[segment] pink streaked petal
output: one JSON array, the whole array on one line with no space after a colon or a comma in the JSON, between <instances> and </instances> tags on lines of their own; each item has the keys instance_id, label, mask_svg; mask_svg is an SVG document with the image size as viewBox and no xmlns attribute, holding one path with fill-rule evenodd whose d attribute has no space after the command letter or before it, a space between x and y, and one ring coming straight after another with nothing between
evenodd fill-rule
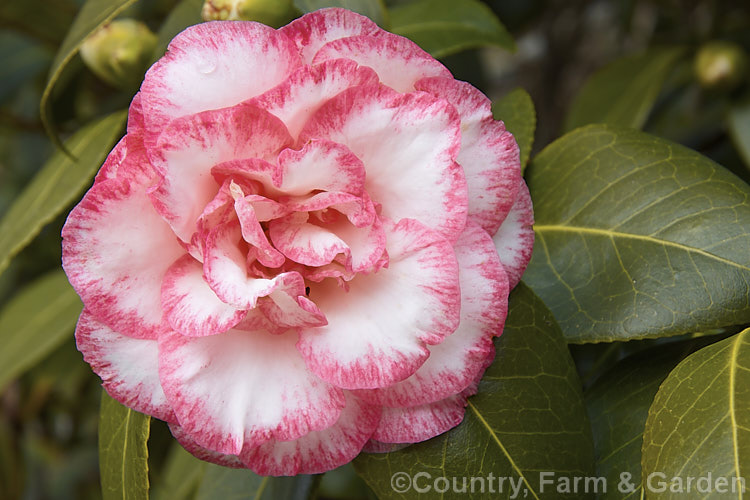
<instances>
[{"instance_id":1,"label":"pink streaked petal","mask_svg":"<svg viewBox=\"0 0 750 500\"><path fill-rule=\"evenodd\" d=\"M91 313L112 329L126 336L138 338L156 338L159 329L164 325L160 300L162 279L167 269L184 251L168 226L152 207L146 192L154 180L144 156L129 153L118 168L116 178L97 183L71 212L62 231L63 241L63 266L70 281Z\"/></svg>"},{"instance_id":2,"label":"pink streaked petal","mask_svg":"<svg viewBox=\"0 0 750 500\"><path fill-rule=\"evenodd\" d=\"M243 240L255 248L255 255L258 261L263 265L269 267L280 267L286 260L283 254L271 245L257 216L255 206L259 204L261 211L270 212L274 209L268 207L260 200L255 203L253 199L256 195L239 198L234 202L235 210L241 226L241 233ZM265 206L266 210L262 210Z\"/></svg>"},{"instance_id":3,"label":"pink streaked petal","mask_svg":"<svg viewBox=\"0 0 750 500\"><path fill-rule=\"evenodd\" d=\"M351 87L363 85L376 85L379 81L377 74L370 68L360 67L356 62L342 59L337 59L310 66L303 66L290 75L283 83L263 94L249 101L249 102L267 110L285 123L292 137L297 138L301 130L311 115L325 102L339 93Z\"/></svg>"},{"instance_id":4,"label":"pink streaked petal","mask_svg":"<svg viewBox=\"0 0 750 500\"><path fill-rule=\"evenodd\" d=\"M354 272L370 270L382 257L385 249L386 235L379 220L376 216L369 227L357 227L345 218L340 216L335 220L321 226L310 222L304 213L300 215L274 221L269 224L269 234L274 245L291 260L305 266L319 267L338 261Z\"/></svg>"},{"instance_id":5,"label":"pink streaked petal","mask_svg":"<svg viewBox=\"0 0 750 500\"><path fill-rule=\"evenodd\" d=\"M334 278L341 286L342 282L349 281L356 275L356 273L342 264L334 261L330 264L324 266L314 267L309 267L300 265L290 267L302 275L304 279L314 282L320 282L327 278Z\"/></svg>"},{"instance_id":6,"label":"pink streaked petal","mask_svg":"<svg viewBox=\"0 0 750 500\"><path fill-rule=\"evenodd\" d=\"M117 171L127 155L127 136L123 136L111 151L95 177L95 183L99 183L116 177Z\"/></svg>"},{"instance_id":7,"label":"pink streaked petal","mask_svg":"<svg viewBox=\"0 0 750 500\"><path fill-rule=\"evenodd\" d=\"M233 159L215 165L211 170L213 177L219 182L226 183L229 179L233 182L243 181L251 183L256 182L260 187L269 188L272 192L276 192L274 186L278 186L281 182L282 174L280 167L274 163L257 158L249 158L247 159Z\"/></svg>"},{"instance_id":8,"label":"pink streaked petal","mask_svg":"<svg viewBox=\"0 0 750 500\"><path fill-rule=\"evenodd\" d=\"M313 63L318 64L328 60L343 58L355 61L361 65L374 69L383 84L399 92L410 92L414 90L414 82L426 77L439 77L453 79L449 70L408 38L385 32L374 36L362 35L339 39L326 44L316 53Z\"/></svg>"},{"instance_id":9,"label":"pink streaked petal","mask_svg":"<svg viewBox=\"0 0 750 500\"><path fill-rule=\"evenodd\" d=\"M149 147L154 145L163 129L174 119L208 110L225 108L257 96L280 83L302 63L295 45L289 38L265 25L247 22L216 21L191 26L175 37L169 45L167 54L154 64L146 74L140 91L147 133L146 142Z\"/></svg>"},{"instance_id":10,"label":"pink streaked petal","mask_svg":"<svg viewBox=\"0 0 750 500\"><path fill-rule=\"evenodd\" d=\"M437 402L422 405L403 408L383 408L382 417L378 426L372 436L374 440L384 443L412 443L424 441L450 430L462 421L465 413L466 397L460 393Z\"/></svg>"},{"instance_id":11,"label":"pink streaked petal","mask_svg":"<svg viewBox=\"0 0 750 500\"><path fill-rule=\"evenodd\" d=\"M361 196L364 192L366 173L365 168L361 160L353 153L343 145L324 140L312 139L299 150L287 149L281 152L278 160L283 173L283 181L279 187L284 194L290 196L304 195L316 190L331 192L341 192Z\"/></svg>"},{"instance_id":12,"label":"pink streaked petal","mask_svg":"<svg viewBox=\"0 0 750 500\"><path fill-rule=\"evenodd\" d=\"M416 371L430 355L425 344L438 344L459 326L460 298L458 264L451 244L437 233L416 221L405 219L396 224L384 223L390 260L389 267L372 274L358 276L350 282L348 292L330 280L311 286L310 298L319 306L328 319L328 326L311 329L302 329L298 346L310 369L325 380L345 389L372 389L386 386L405 379Z\"/></svg>"},{"instance_id":13,"label":"pink streaked petal","mask_svg":"<svg viewBox=\"0 0 750 500\"><path fill-rule=\"evenodd\" d=\"M249 310L247 316L233 328L237 330L254 331L265 331L272 334L277 335L287 332L290 328L274 323L265 316L259 307ZM270 298L265 297L260 299L260 303L271 300Z\"/></svg>"},{"instance_id":14,"label":"pink streaked petal","mask_svg":"<svg viewBox=\"0 0 750 500\"><path fill-rule=\"evenodd\" d=\"M159 186L150 195L157 210L167 221L181 241L189 242L196 228L196 221L204 208L214 197L220 187L210 172L213 166L222 162L239 158L275 159L280 150L290 145L291 140L285 127L279 120L261 109L247 105L239 105L234 107L199 113L173 121L160 136L158 150L152 156L154 165L163 178Z\"/></svg>"},{"instance_id":15,"label":"pink streaked petal","mask_svg":"<svg viewBox=\"0 0 750 500\"><path fill-rule=\"evenodd\" d=\"M350 462L358 455L378 424L381 412L379 408L367 405L346 393L346 405L336 423L323 430L314 431L293 441L273 440L254 448L247 447L239 456L248 468L261 475L286 476L300 474L315 474L325 472Z\"/></svg>"},{"instance_id":16,"label":"pink streaked petal","mask_svg":"<svg viewBox=\"0 0 750 500\"><path fill-rule=\"evenodd\" d=\"M476 221L491 235L495 233L510 210L518 192L518 186L521 179L519 150L515 139L505 128L503 122L494 120L489 99L472 85L449 78L427 78L416 82L415 87L419 90L426 91L451 103L460 114L462 131L461 148L457 160L464 170L468 187L469 199L469 217Z\"/></svg>"},{"instance_id":17,"label":"pink streaked petal","mask_svg":"<svg viewBox=\"0 0 750 500\"><path fill-rule=\"evenodd\" d=\"M164 279L162 291L162 303L165 315L171 327L181 334L190 337L213 335L227 331L240 322L246 316L246 311L225 303L220 300L206 282L203 276L203 266L189 255L185 255L180 259L168 270Z\"/></svg>"},{"instance_id":18,"label":"pink streaked petal","mask_svg":"<svg viewBox=\"0 0 750 500\"><path fill-rule=\"evenodd\" d=\"M508 279L489 235L475 223L469 223L454 247L460 270L461 304L461 320L457 329L440 344L428 347L431 356L412 376L391 386L380 389L356 392L357 396L367 400L372 403L393 407L416 406L440 400L462 391L471 385L482 374L495 353L492 337L501 334L507 314L508 288Z\"/></svg>"},{"instance_id":19,"label":"pink streaked petal","mask_svg":"<svg viewBox=\"0 0 750 500\"><path fill-rule=\"evenodd\" d=\"M330 100L313 116L301 134L301 138L323 138L346 145L364 163L367 174L366 189L372 199L382 206L382 214L392 219L413 218L438 231L451 241L455 240L464 228L468 207L468 194L463 170L455 161L460 149L461 134L459 117L453 106L446 101L422 92L399 94L383 86L375 87L368 86L349 89Z\"/></svg>"},{"instance_id":20,"label":"pink streaked petal","mask_svg":"<svg viewBox=\"0 0 750 500\"><path fill-rule=\"evenodd\" d=\"M141 93L139 92L133 97L128 111L127 132L128 136L137 137L142 143L145 132L145 117L143 112L142 99Z\"/></svg>"},{"instance_id":21,"label":"pink streaked petal","mask_svg":"<svg viewBox=\"0 0 750 500\"><path fill-rule=\"evenodd\" d=\"M79 319L75 334L77 346L83 355L85 361L90 364L94 372L101 377L103 386L112 397L125 405L138 411L166 421L175 421L175 417L160 384L158 373L158 346L156 340L130 338L115 332L99 321L85 308Z\"/></svg>"},{"instance_id":22,"label":"pink streaked petal","mask_svg":"<svg viewBox=\"0 0 750 500\"><path fill-rule=\"evenodd\" d=\"M508 275L511 290L518 284L531 258L534 241L534 232L533 228L534 218L532 202L528 188L523 180L521 180L518 196L510 212L497 233L492 237L501 261Z\"/></svg>"},{"instance_id":23,"label":"pink streaked petal","mask_svg":"<svg viewBox=\"0 0 750 500\"><path fill-rule=\"evenodd\" d=\"M306 64L310 64L320 48L327 43L337 39L359 35L376 35L384 33L375 23L368 18L345 9L335 8L327 8L315 11L304 16L279 29L279 31L291 39L296 45L302 58Z\"/></svg>"},{"instance_id":24,"label":"pink streaked petal","mask_svg":"<svg viewBox=\"0 0 750 500\"><path fill-rule=\"evenodd\" d=\"M310 223L305 220L299 221L297 216L285 219L277 220L269 222L269 235L275 247L288 258L298 263L309 266L320 266L330 263L340 254L345 254L350 250L344 241L327 229Z\"/></svg>"},{"instance_id":25,"label":"pink streaked petal","mask_svg":"<svg viewBox=\"0 0 750 500\"><path fill-rule=\"evenodd\" d=\"M183 448L197 458L205 461L226 467L233 468L240 468L245 469L246 467L242 461L235 455L227 455L209 450L201 446L181 427L175 423L170 423L169 428L173 436L180 444Z\"/></svg>"},{"instance_id":26,"label":"pink streaked petal","mask_svg":"<svg viewBox=\"0 0 750 500\"><path fill-rule=\"evenodd\" d=\"M127 133L118 143L106 159L95 179L96 182L116 177L117 170L125 158L127 154L144 155L144 146L143 142L144 134L144 129L142 109L140 101L140 95L138 92L133 99L129 109L127 127ZM141 157L145 160L145 155Z\"/></svg>"},{"instance_id":27,"label":"pink streaked petal","mask_svg":"<svg viewBox=\"0 0 750 500\"><path fill-rule=\"evenodd\" d=\"M270 293L268 299L261 302L259 306L264 315L278 327L286 328L297 327L311 327L324 326L328 323L325 315L321 312L317 305L306 297L305 283L300 274L296 272L287 272L279 275L276 279L278 287Z\"/></svg>"},{"instance_id":28,"label":"pink streaked petal","mask_svg":"<svg viewBox=\"0 0 750 500\"><path fill-rule=\"evenodd\" d=\"M284 205L292 211L299 212L316 212L316 217L324 223L338 221L338 214L344 214L355 227L363 227L370 226L377 217L375 206L365 192L362 196L341 192L321 192L308 197L282 198ZM327 209L336 209L333 212Z\"/></svg>"},{"instance_id":29,"label":"pink streaked petal","mask_svg":"<svg viewBox=\"0 0 750 500\"><path fill-rule=\"evenodd\" d=\"M240 249L239 244L242 239L241 229L238 223L234 222L216 227L212 230L206 240L206 247L204 255L203 271L207 284L222 301L238 309L250 309L256 307L257 299L268 295L285 279L283 274L271 279L249 277L247 272L246 257Z\"/></svg>"},{"instance_id":30,"label":"pink streaked petal","mask_svg":"<svg viewBox=\"0 0 750 500\"><path fill-rule=\"evenodd\" d=\"M295 348L296 334L270 335L265 332L252 332L233 330L221 335L197 338L188 338L175 333L167 333L159 338L159 372L162 385L181 426L198 445L222 454L238 455L244 447L257 446L271 439L292 440L314 431L326 429L336 422L345 404L343 391L320 380L308 370Z\"/></svg>"}]
</instances>

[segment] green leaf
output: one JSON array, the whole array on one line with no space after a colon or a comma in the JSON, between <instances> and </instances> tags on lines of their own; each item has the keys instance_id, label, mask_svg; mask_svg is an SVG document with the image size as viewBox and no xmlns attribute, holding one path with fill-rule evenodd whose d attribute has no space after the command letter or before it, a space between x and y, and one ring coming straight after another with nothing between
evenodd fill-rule
<instances>
[{"instance_id":1,"label":"green leaf","mask_svg":"<svg viewBox=\"0 0 750 500\"><path fill-rule=\"evenodd\" d=\"M319 477L308 475L301 475L289 477L265 477L257 475L246 469L231 469L207 463L201 484L194 500L242 500L246 499L261 500L274 500L278 499L293 500L307 500L317 484Z\"/></svg>"},{"instance_id":2,"label":"green leaf","mask_svg":"<svg viewBox=\"0 0 750 500\"><path fill-rule=\"evenodd\" d=\"M86 38L138 0L87 0L76 17L53 61L45 88L40 103L40 111L41 119L47 133L58 148L75 155L67 146L62 144L58 136L50 114L51 97L56 84L64 69L77 53Z\"/></svg>"},{"instance_id":3,"label":"green leaf","mask_svg":"<svg viewBox=\"0 0 750 500\"><path fill-rule=\"evenodd\" d=\"M745 163L746 167L750 169L750 102L743 105L738 105L730 109L728 117L729 132L732 140L737 150Z\"/></svg>"},{"instance_id":4,"label":"green leaf","mask_svg":"<svg viewBox=\"0 0 750 500\"><path fill-rule=\"evenodd\" d=\"M684 52L684 48L652 48L647 51L636 55L619 59L601 69L590 78L575 97L563 128L568 131L581 126L593 123L604 123L627 127L642 128L661 90L665 79Z\"/></svg>"},{"instance_id":5,"label":"green leaf","mask_svg":"<svg viewBox=\"0 0 750 500\"><path fill-rule=\"evenodd\" d=\"M147 443L150 431L150 417L137 412L122 405L102 390L99 429L99 460L103 500L133 500L148 499L149 484L148 477L148 452Z\"/></svg>"},{"instance_id":6,"label":"green leaf","mask_svg":"<svg viewBox=\"0 0 750 500\"><path fill-rule=\"evenodd\" d=\"M515 44L511 36L491 9L477 0L418 0L391 8L391 31L411 39L423 49L435 57L443 57L470 48L489 45L495 45L511 51L515 51Z\"/></svg>"},{"instance_id":7,"label":"green leaf","mask_svg":"<svg viewBox=\"0 0 750 500\"><path fill-rule=\"evenodd\" d=\"M196 458L176 442L171 446L165 467L165 471L161 482L155 486L153 496L154 500L192 500L197 489L201 482L208 463Z\"/></svg>"},{"instance_id":8,"label":"green leaf","mask_svg":"<svg viewBox=\"0 0 750 500\"><path fill-rule=\"evenodd\" d=\"M33 239L44 226L64 210L81 192L88 184L119 136L127 115L125 111L114 113L87 125L66 141L66 146L78 159L72 160L60 151L56 152L32 181L15 200L0 222L0 273L7 267L11 258Z\"/></svg>"},{"instance_id":9,"label":"green leaf","mask_svg":"<svg viewBox=\"0 0 750 500\"><path fill-rule=\"evenodd\" d=\"M555 479L594 475L593 444L578 377L571 357L560 331L546 307L525 285L521 284L511 293L509 314L503 335L495 341L497 356L483 377L477 395L470 397L463 422L451 431L425 442L416 444L399 451L383 454L363 454L354 461L355 468L380 498L414 498L418 496L413 489L403 494L398 493L391 485L392 476L399 471L414 479L418 472L417 486L433 485L437 477L458 478L458 490L462 489L462 478L484 477L484 491L480 491L480 481L475 481L473 493L467 483L467 493L447 492L446 498L510 498L507 482L499 492L497 477L508 477L521 486L518 498L557 499L564 497L555 486L539 487L540 471L555 472ZM588 498L583 491L567 498ZM435 498L436 491L424 493L424 498Z\"/></svg>"},{"instance_id":10,"label":"green leaf","mask_svg":"<svg viewBox=\"0 0 750 500\"><path fill-rule=\"evenodd\" d=\"M526 175L534 203L536 240L532 260L523 278L551 309L569 342L593 342L669 336L750 322L750 187L718 164L684 147L637 131L601 125L594 125L574 131L551 144L534 159Z\"/></svg>"},{"instance_id":11,"label":"green leaf","mask_svg":"<svg viewBox=\"0 0 750 500\"><path fill-rule=\"evenodd\" d=\"M627 358L617 364L596 382L586 394L586 403L591 421L597 461L597 477L606 477L610 487L600 500L633 500L641 498L641 450L643 442L643 434L649 409L660 385L670 372L689 351L690 346L676 345L651 349ZM623 473L630 474L630 480L635 487L631 493L621 492L613 486L618 484Z\"/></svg>"},{"instance_id":12,"label":"green leaf","mask_svg":"<svg viewBox=\"0 0 750 500\"><path fill-rule=\"evenodd\" d=\"M0 31L0 61L4 61L0 69L0 104L8 99L21 87L45 69L50 61L51 57L48 51L39 43L9 31Z\"/></svg>"},{"instance_id":13,"label":"green leaf","mask_svg":"<svg viewBox=\"0 0 750 500\"><path fill-rule=\"evenodd\" d=\"M660 480L669 483L672 477L681 478L685 487L686 478L712 475L714 479L722 477L727 479L730 486L735 482L731 478L747 478L750 467L750 328L734 336L699 350L680 363L662 384L649 411L644 437L642 462L643 476L648 478L650 474L663 474L664 476L654 476L651 484L657 488ZM668 490L662 493L649 486L648 480L645 488L649 491L649 499L673 498L674 494ZM740 492L729 495L714 493L700 498L744 498Z\"/></svg>"},{"instance_id":14,"label":"green leaf","mask_svg":"<svg viewBox=\"0 0 750 500\"><path fill-rule=\"evenodd\" d=\"M495 118L504 122L506 129L513 134L520 148L521 164L522 170L525 170L533 145L536 126L536 114L534 105L530 95L523 89L519 88L512 91L500 99L494 102L492 107Z\"/></svg>"},{"instance_id":15,"label":"green leaf","mask_svg":"<svg viewBox=\"0 0 750 500\"><path fill-rule=\"evenodd\" d=\"M82 309L82 304L78 296L69 284L65 274L58 270L44 275L22 290L0 311L0 364L0 392L9 381L17 377L59 346L70 336Z\"/></svg>"},{"instance_id":16,"label":"green leaf","mask_svg":"<svg viewBox=\"0 0 750 500\"><path fill-rule=\"evenodd\" d=\"M383 0L294 0L293 3L295 7L304 13L308 13L322 8L331 7L341 7L366 16L375 22L380 26L387 29L390 23L388 11Z\"/></svg>"},{"instance_id":17,"label":"green leaf","mask_svg":"<svg viewBox=\"0 0 750 500\"><path fill-rule=\"evenodd\" d=\"M152 58L152 62L156 61L164 55L170 41L179 33L188 27L203 22L201 15L201 8L203 4L203 0L183 0L175 6L161 26L157 34L158 40Z\"/></svg>"}]
</instances>

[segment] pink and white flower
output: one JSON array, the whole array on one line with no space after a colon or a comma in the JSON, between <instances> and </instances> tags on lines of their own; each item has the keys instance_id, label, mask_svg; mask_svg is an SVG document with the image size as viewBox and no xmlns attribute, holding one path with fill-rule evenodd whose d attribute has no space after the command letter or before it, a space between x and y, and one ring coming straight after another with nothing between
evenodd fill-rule
<instances>
[{"instance_id":1,"label":"pink and white flower","mask_svg":"<svg viewBox=\"0 0 750 500\"><path fill-rule=\"evenodd\" d=\"M191 27L173 39L167 54L150 69L130 108L127 134L111 152L89 192L71 213L64 228L63 261L66 273L85 304L76 332L78 346L111 395L129 407L167 421L182 446L203 459L268 475L319 473L349 462L362 450L427 440L461 422L466 401L494 356L493 337L502 333L509 290L517 284L531 254L533 217L528 191L521 177L517 144L501 122L493 120L489 100L469 84L455 80L446 68L407 39L383 31L366 18L342 9L326 9L307 15L278 30L250 22L210 22Z\"/></svg>"}]
</instances>

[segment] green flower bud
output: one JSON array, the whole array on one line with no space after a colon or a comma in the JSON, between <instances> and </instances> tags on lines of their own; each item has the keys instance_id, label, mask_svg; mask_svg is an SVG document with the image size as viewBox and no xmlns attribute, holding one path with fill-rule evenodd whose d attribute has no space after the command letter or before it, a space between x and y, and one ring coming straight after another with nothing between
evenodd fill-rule
<instances>
[{"instance_id":1,"label":"green flower bud","mask_svg":"<svg viewBox=\"0 0 750 500\"><path fill-rule=\"evenodd\" d=\"M80 53L85 64L100 78L116 87L127 88L140 82L157 43L157 36L142 22L131 19L122 19L113 21L103 27L98 31L87 38L81 46Z\"/></svg>"},{"instance_id":2,"label":"green flower bud","mask_svg":"<svg viewBox=\"0 0 750 500\"><path fill-rule=\"evenodd\" d=\"M202 9L202 16L204 20L236 20L257 21L273 27L282 26L292 19L293 13L292 0L206 0Z\"/></svg>"},{"instance_id":3,"label":"green flower bud","mask_svg":"<svg viewBox=\"0 0 750 500\"><path fill-rule=\"evenodd\" d=\"M712 41L702 46L695 57L694 66L695 75L700 85L705 89L729 91L735 88L744 80L747 70L747 56L742 47L735 43L723 41Z\"/></svg>"}]
</instances>

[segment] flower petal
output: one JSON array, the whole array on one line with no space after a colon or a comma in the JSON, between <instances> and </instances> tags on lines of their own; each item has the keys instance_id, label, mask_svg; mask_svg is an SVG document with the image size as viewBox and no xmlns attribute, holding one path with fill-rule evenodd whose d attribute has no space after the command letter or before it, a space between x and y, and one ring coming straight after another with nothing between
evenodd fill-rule
<instances>
[{"instance_id":1,"label":"flower petal","mask_svg":"<svg viewBox=\"0 0 750 500\"><path fill-rule=\"evenodd\" d=\"M336 422L345 403L342 391L320 380L308 370L294 345L298 336L292 332L282 335L269 335L265 332L252 332L233 330L221 335L197 338L188 338L175 333L167 333L159 338L159 371L162 385L182 428L199 445L219 453L237 455L243 448L257 446L270 439L289 440L296 439L310 432L328 428Z\"/></svg>"},{"instance_id":2,"label":"flower petal","mask_svg":"<svg viewBox=\"0 0 750 500\"><path fill-rule=\"evenodd\" d=\"M293 441L272 440L255 448L246 448L239 457L251 469L261 475L280 475L315 474L325 472L349 462L357 456L377 425L380 417L380 409L366 404L347 394L346 405L336 423L326 429L312 432Z\"/></svg>"},{"instance_id":3,"label":"flower petal","mask_svg":"<svg viewBox=\"0 0 750 500\"><path fill-rule=\"evenodd\" d=\"M458 266L451 243L416 221L405 219L396 224L388 222L385 226L390 267L368 275L359 275L349 283L349 292L344 291L331 279L311 287L310 297L328 318L328 326L301 330L298 347L310 369L324 379L340 387L350 389L383 387L407 378L424 362L429 354L425 344L438 344L458 326L460 308Z\"/></svg>"},{"instance_id":4,"label":"flower petal","mask_svg":"<svg viewBox=\"0 0 750 500\"><path fill-rule=\"evenodd\" d=\"M218 298L238 309L250 309L255 307L258 299L267 296L285 279L283 273L271 279L251 277L247 274L245 257L237 244L242 238L239 224L233 223L221 225L211 231L206 241L203 269L206 281ZM304 284L301 287L304 294Z\"/></svg>"},{"instance_id":5,"label":"flower petal","mask_svg":"<svg viewBox=\"0 0 750 500\"><path fill-rule=\"evenodd\" d=\"M283 180L279 188L285 195L292 196L304 195L316 190L332 192L343 192L355 195L362 195L365 186L366 170L361 160L353 153L341 144L319 139L312 139L299 150L285 149L279 156L279 163L283 172Z\"/></svg>"},{"instance_id":6,"label":"flower petal","mask_svg":"<svg viewBox=\"0 0 750 500\"><path fill-rule=\"evenodd\" d=\"M128 151L117 168L117 177L96 183L69 215L63 230L63 267L71 283L93 315L112 329L126 336L138 338L156 338L158 329L163 325L160 299L162 278L169 267L184 251L168 226L152 207L146 191L155 180L143 155ZM118 158L121 153L119 149L114 153Z\"/></svg>"},{"instance_id":7,"label":"flower petal","mask_svg":"<svg viewBox=\"0 0 750 500\"><path fill-rule=\"evenodd\" d=\"M360 66L354 61L342 59L335 59L311 66L304 66L298 69L283 82L276 87L261 95L252 99L249 102L268 111L282 120L289 130L292 137L297 138L300 132L312 114L319 108L321 104L348 88L363 85L376 85L379 81L378 75L370 68Z\"/></svg>"},{"instance_id":8,"label":"flower petal","mask_svg":"<svg viewBox=\"0 0 750 500\"><path fill-rule=\"evenodd\" d=\"M468 187L469 199L468 215L477 222L491 235L495 233L509 212L518 192L518 186L521 179L519 150L516 141L501 121L494 120L489 99L472 85L449 78L425 78L415 84L416 88L447 100L456 108L461 118L461 148L457 161L463 167Z\"/></svg>"},{"instance_id":9,"label":"flower petal","mask_svg":"<svg viewBox=\"0 0 750 500\"><path fill-rule=\"evenodd\" d=\"M356 395L374 404L396 407L421 405L444 399L462 391L472 384L484 371L494 358L495 351L492 338L501 334L507 314L508 291L508 279L489 235L476 224L470 223L455 245L455 249L460 271L461 303L461 321L455 332L438 345L428 346L430 357L415 373L407 379L385 388L366 391L356 391Z\"/></svg>"},{"instance_id":10,"label":"flower petal","mask_svg":"<svg viewBox=\"0 0 750 500\"><path fill-rule=\"evenodd\" d=\"M158 346L156 340L131 338L117 333L96 319L88 310L84 309L79 319L75 332L77 346L83 355L85 361L90 364L94 372L101 377L103 386L112 397L121 403L140 412L148 414L165 421L175 421L175 417L160 384L158 373Z\"/></svg>"},{"instance_id":11,"label":"flower petal","mask_svg":"<svg viewBox=\"0 0 750 500\"><path fill-rule=\"evenodd\" d=\"M219 299L203 278L203 266L190 255L185 255L170 267L164 278L162 292L162 303L165 315L171 327L183 335L194 337L213 335L227 331L239 323L246 316L246 311L226 303Z\"/></svg>"},{"instance_id":12,"label":"flower petal","mask_svg":"<svg viewBox=\"0 0 750 500\"><path fill-rule=\"evenodd\" d=\"M302 65L296 46L288 37L267 26L258 23L222 21L216 21L192 25L176 36L169 45L167 53L148 70L141 88L141 95L147 133L146 144L150 147L154 145L163 129L174 119L208 110L228 107L249 99L262 93L282 82L290 72Z\"/></svg>"},{"instance_id":13,"label":"flower petal","mask_svg":"<svg viewBox=\"0 0 750 500\"><path fill-rule=\"evenodd\" d=\"M385 33L375 23L365 16L340 8L328 8L315 11L299 18L278 30L291 39L297 47L302 58L306 64L310 64L320 48L327 43L337 39L359 35L376 35Z\"/></svg>"},{"instance_id":14,"label":"flower petal","mask_svg":"<svg viewBox=\"0 0 750 500\"><path fill-rule=\"evenodd\" d=\"M521 180L519 192L511 210L498 231L493 237L494 243L509 279L511 290L518 284L531 258L534 241L534 232L533 228L534 220L532 202L528 188L523 180Z\"/></svg>"},{"instance_id":15,"label":"flower petal","mask_svg":"<svg viewBox=\"0 0 750 500\"><path fill-rule=\"evenodd\" d=\"M374 69L383 84L399 92L410 92L414 90L414 82L426 77L440 77L453 80L452 75L448 69L410 40L404 37L385 32L374 36L362 35L343 38L327 43L316 53L313 63L318 64L328 60L343 58L355 61L361 65Z\"/></svg>"},{"instance_id":16,"label":"flower petal","mask_svg":"<svg viewBox=\"0 0 750 500\"><path fill-rule=\"evenodd\" d=\"M392 408L384 407L380 422L372 437L376 441L383 443L412 443L424 441L450 430L462 421L465 414L466 398L463 394L458 394L439 401L422 405L403 408Z\"/></svg>"},{"instance_id":17,"label":"flower petal","mask_svg":"<svg viewBox=\"0 0 750 500\"><path fill-rule=\"evenodd\" d=\"M356 272L368 270L377 263L382 256L385 249L385 234L377 218L371 226L358 228L341 215L337 220L319 226L307 220L307 214L303 213L299 216L295 216L273 221L269 225L269 235L276 248L293 261L306 266L320 267L339 260L346 268Z\"/></svg>"},{"instance_id":18,"label":"flower petal","mask_svg":"<svg viewBox=\"0 0 750 500\"><path fill-rule=\"evenodd\" d=\"M229 468L246 468L243 462L235 455L227 455L209 450L201 446L181 427L174 423L170 423L169 427L173 436L189 453L202 460Z\"/></svg>"},{"instance_id":19,"label":"flower petal","mask_svg":"<svg viewBox=\"0 0 750 500\"><path fill-rule=\"evenodd\" d=\"M285 127L277 118L258 108L248 105L241 105L230 108L203 112L176 120L164 131L159 140L158 152L152 158L155 167L162 177L161 183L150 195L157 210L167 221L182 241L189 242L196 229L196 222L206 205L212 200L219 189L219 185L211 174L212 167L222 162L239 158L275 159L281 149L290 145L291 140Z\"/></svg>"},{"instance_id":20,"label":"flower petal","mask_svg":"<svg viewBox=\"0 0 750 500\"><path fill-rule=\"evenodd\" d=\"M421 92L398 94L387 88L366 86L348 89L327 102L311 119L301 134L301 139L324 138L346 145L364 163L367 174L366 189L373 201L382 205L382 214L390 219L413 218L438 231L453 242L465 226L468 203L465 178L462 169L455 161L459 151L461 137L459 117L453 106L443 100Z\"/></svg>"}]
</instances>

